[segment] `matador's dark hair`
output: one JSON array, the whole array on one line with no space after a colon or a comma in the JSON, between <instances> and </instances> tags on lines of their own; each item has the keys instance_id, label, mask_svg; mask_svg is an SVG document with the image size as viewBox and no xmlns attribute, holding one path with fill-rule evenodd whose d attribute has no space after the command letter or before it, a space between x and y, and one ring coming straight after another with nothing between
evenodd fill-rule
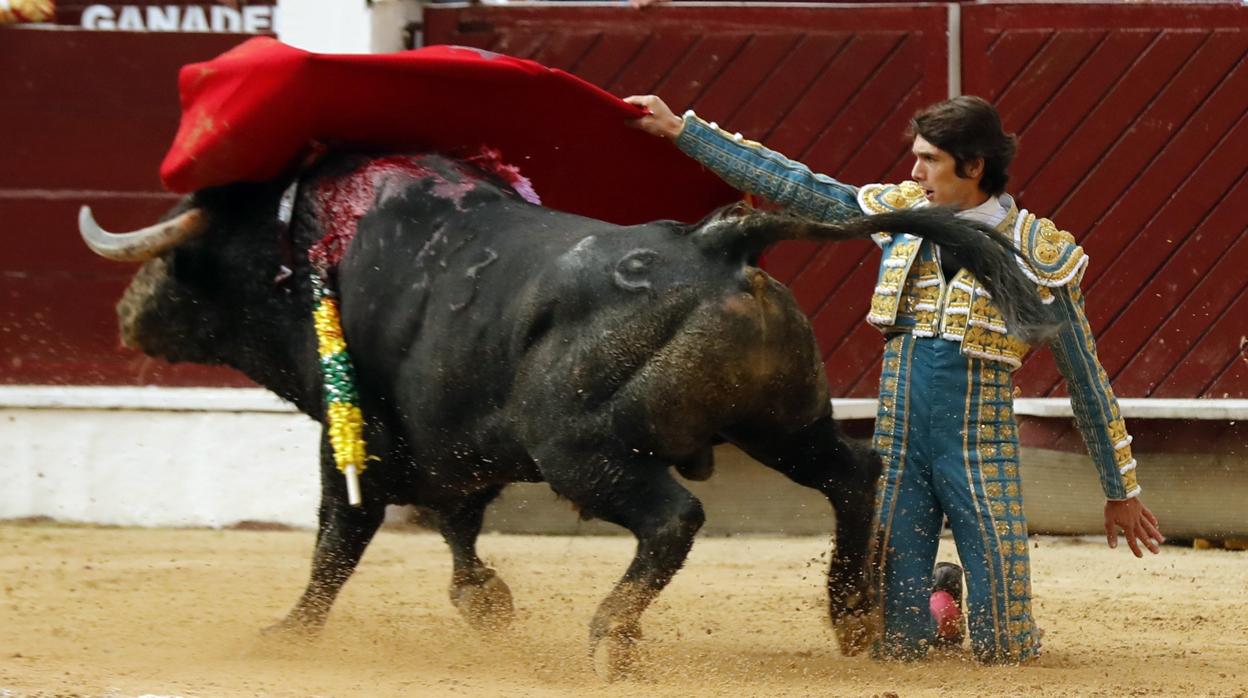
<instances>
[{"instance_id":1,"label":"matador's dark hair","mask_svg":"<svg viewBox=\"0 0 1248 698\"><path fill-rule=\"evenodd\" d=\"M960 96L928 106L917 113L911 120L908 132L909 137L919 136L953 156L956 164L956 175L966 177L965 165L978 158L983 158L984 170L979 186L985 193L995 196L1004 193L1009 176L1007 170L1014 157L1017 147L1017 136L1005 132L996 108L984 99L974 96Z\"/></svg>"}]
</instances>

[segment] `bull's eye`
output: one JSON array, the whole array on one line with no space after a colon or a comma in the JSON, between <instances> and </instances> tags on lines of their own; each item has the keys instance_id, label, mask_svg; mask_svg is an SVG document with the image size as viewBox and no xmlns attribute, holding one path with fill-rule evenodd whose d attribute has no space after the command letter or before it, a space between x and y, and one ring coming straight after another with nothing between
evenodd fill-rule
<instances>
[{"instance_id":1,"label":"bull's eye","mask_svg":"<svg viewBox=\"0 0 1248 698\"><path fill-rule=\"evenodd\" d=\"M616 284L625 290L636 291L651 288L651 283L642 278L654 263L659 259L659 255L656 251L646 248L638 248L629 252L617 263L614 278Z\"/></svg>"}]
</instances>

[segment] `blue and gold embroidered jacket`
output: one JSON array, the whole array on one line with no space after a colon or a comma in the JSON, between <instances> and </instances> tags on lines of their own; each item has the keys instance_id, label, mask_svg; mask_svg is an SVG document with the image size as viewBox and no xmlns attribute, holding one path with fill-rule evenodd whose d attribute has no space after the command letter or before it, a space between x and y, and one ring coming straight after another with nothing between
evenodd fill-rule
<instances>
[{"instance_id":1,"label":"blue and gold embroidered jacket","mask_svg":"<svg viewBox=\"0 0 1248 698\"><path fill-rule=\"evenodd\" d=\"M1050 344L1058 366L1067 382L1076 422L1099 472L1102 488L1108 499L1125 499L1139 494L1129 436L1107 376L1096 355L1095 341L1087 320L1079 284L1089 259L1068 232L1058 230L1052 222L1017 208L1011 197L1002 197L1008 213L997 229L1013 238L1022 255L1020 266L1035 283L1043 299L1058 311L1063 327ZM915 236L879 234L874 239L884 252L867 321L886 334L905 332L957 342L963 354L999 362L1017 369L1030 346L1007 332L1003 318L977 280L963 269L950 281L942 275L938 249ZM730 134L687 111L676 146L738 189L763 197L799 215L818 221L837 222L861 215L926 205L921 187L913 182L855 187L810 171L807 167L738 134Z\"/></svg>"}]
</instances>

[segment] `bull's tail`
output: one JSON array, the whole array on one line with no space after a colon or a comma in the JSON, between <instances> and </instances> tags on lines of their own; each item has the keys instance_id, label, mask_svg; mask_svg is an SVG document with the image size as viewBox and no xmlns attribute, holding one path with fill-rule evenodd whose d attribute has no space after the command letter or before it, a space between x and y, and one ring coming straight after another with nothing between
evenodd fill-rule
<instances>
[{"instance_id":1,"label":"bull's tail","mask_svg":"<svg viewBox=\"0 0 1248 698\"><path fill-rule=\"evenodd\" d=\"M783 214L761 212L734 206L716 213L699 225L693 236L707 252L753 260L766 248L783 240L837 241L868 238L879 232L906 233L930 240L940 246L942 253L972 273L988 290L996 307L1001 311L1011 332L1030 343L1050 336L1056 328L1054 316L1041 300L1034 283L1024 273L1018 262L1018 251L1009 238L982 224L955 216L951 210L943 208L914 209L859 217L840 223L819 223Z\"/></svg>"}]
</instances>

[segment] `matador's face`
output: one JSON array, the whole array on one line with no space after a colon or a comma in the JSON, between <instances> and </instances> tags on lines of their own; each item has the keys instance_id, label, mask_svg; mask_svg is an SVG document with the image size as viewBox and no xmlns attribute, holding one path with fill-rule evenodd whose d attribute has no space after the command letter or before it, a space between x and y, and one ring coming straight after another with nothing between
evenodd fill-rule
<instances>
[{"instance_id":1,"label":"matador's face","mask_svg":"<svg viewBox=\"0 0 1248 698\"><path fill-rule=\"evenodd\" d=\"M922 136L916 135L912 147L915 162L911 174L912 179L923 187L927 200L934 205L949 206L958 210L971 208L983 202L986 196L978 187L983 174L983 159L966 163L963 177L958 174L955 159L952 154L925 140Z\"/></svg>"}]
</instances>

